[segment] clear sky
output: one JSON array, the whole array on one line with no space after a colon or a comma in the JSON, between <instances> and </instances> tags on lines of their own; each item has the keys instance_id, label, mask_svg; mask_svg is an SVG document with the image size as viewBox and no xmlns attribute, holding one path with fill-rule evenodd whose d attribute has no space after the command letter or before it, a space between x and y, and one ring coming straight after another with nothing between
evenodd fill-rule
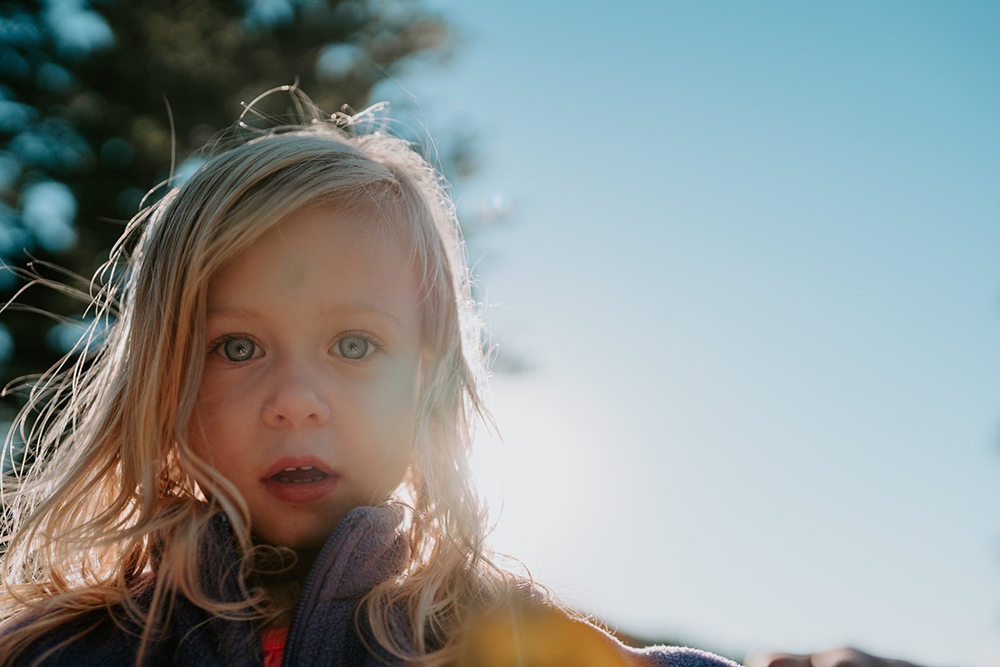
<instances>
[{"instance_id":1,"label":"clear sky","mask_svg":"<svg viewBox=\"0 0 1000 667\"><path fill-rule=\"evenodd\" d=\"M432 133L474 132L483 168L457 189L463 214L509 207L508 221L473 238L469 248L487 289L494 338L504 354L531 366L525 373L494 378L494 408L505 443L484 449L483 484L505 503L496 538L567 599L627 631L673 637L736 654L755 649L814 651L845 643L935 667L1000 665L1000 249L1000 2L624 2L488 0L432 0L455 24L463 42L447 67L415 67L376 92L402 107L413 94Z\"/></svg>"}]
</instances>

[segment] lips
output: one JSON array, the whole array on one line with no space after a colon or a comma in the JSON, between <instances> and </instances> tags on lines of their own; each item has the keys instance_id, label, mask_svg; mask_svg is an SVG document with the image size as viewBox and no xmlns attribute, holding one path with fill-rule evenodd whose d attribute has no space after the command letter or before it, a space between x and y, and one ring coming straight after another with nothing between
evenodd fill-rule
<instances>
[{"instance_id":1,"label":"lips","mask_svg":"<svg viewBox=\"0 0 1000 667\"><path fill-rule=\"evenodd\" d=\"M318 458L311 457L284 457L275 462L268 470L260 481L265 489L279 500L290 503L304 503L316 501L333 491L341 477Z\"/></svg>"}]
</instances>

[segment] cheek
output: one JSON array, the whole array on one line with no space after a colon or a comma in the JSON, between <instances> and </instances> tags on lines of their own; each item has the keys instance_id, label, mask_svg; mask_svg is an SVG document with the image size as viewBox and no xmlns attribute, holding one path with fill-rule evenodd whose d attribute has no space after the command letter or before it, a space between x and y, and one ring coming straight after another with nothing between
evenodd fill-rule
<instances>
[{"instance_id":1,"label":"cheek","mask_svg":"<svg viewBox=\"0 0 1000 667\"><path fill-rule=\"evenodd\" d=\"M213 459L213 452L226 442L225 438L219 439L220 433L231 432L234 427L242 422L233 415L233 406L225 387L207 375L202 382L188 423L187 434L189 445L196 454L207 460ZM210 442L215 444L209 447Z\"/></svg>"},{"instance_id":2,"label":"cheek","mask_svg":"<svg viewBox=\"0 0 1000 667\"><path fill-rule=\"evenodd\" d=\"M187 426L186 433L189 446L194 453L200 457L207 459L210 452L207 443L213 440L211 427L214 423L213 412L199 399L194 406Z\"/></svg>"},{"instance_id":3,"label":"cheek","mask_svg":"<svg viewBox=\"0 0 1000 667\"><path fill-rule=\"evenodd\" d=\"M400 363L394 365L374 383L363 408L357 406L364 415L363 424L358 424L359 429L377 437L371 438L371 442L380 445L369 449L372 457L383 458L397 454L408 457L413 442L417 420L418 400L418 363Z\"/></svg>"},{"instance_id":4,"label":"cheek","mask_svg":"<svg viewBox=\"0 0 1000 667\"><path fill-rule=\"evenodd\" d=\"M379 403L380 412L386 415L396 415L401 422L405 421L412 429L418 402L418 363L406 363L398 366L382 380L379 392L381 399Z\"/></svg>"}]
</instances>

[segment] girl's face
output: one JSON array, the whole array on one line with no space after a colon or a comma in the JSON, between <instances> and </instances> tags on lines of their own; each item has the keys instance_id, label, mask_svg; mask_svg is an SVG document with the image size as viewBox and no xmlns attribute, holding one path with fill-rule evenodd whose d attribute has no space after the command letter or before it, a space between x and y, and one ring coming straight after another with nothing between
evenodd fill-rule
<instances>
[{"instance_id":1,"label":"girl's face","mask_svg":"<svg viewBox=\"0 0 1000 667\"><path fill-rule=\"evenodd\" d=\"M212 277L208 290L206 364L188 434L193 449L237 487L250 507L253 534L265 542L299 548L318 547L350 509L386 500L404 477L410 463L417 419L420 360L418 276L405 250L397 244L371 242L359 213L346 213L327 204L311 204L290 215Z\"/></svg>"}]
</instances>

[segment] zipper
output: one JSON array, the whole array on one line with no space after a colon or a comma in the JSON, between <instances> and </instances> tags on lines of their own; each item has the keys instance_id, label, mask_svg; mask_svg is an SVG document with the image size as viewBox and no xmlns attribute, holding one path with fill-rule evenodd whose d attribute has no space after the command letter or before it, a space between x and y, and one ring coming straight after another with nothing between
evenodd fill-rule
<instances>
[{"instance_id":1,"label":"zipper","mask_svg":"<svg viewBox=\"0 0 1000 667\"><path fill-rule=\"evenodd\" d=\"M326 564L330 560L332 552L338 547L341 541L341 535L359 520L358 516L349 514L338 525L333 532L327 539L307 575L305 580L290 623L281 663L282 667L294 667L300 641L300 626L304 625L319 596L317 581L321 573L327 569Z\"/></svg>"}]
</instances>

